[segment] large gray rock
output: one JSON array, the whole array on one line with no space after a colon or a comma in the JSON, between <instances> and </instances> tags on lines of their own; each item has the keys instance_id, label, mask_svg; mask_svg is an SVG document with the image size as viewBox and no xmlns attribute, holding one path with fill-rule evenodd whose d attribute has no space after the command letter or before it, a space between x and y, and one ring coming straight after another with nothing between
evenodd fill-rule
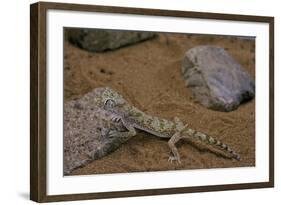
<instances>
[{"instance_id":1,"label":"large gray rock","mask_svg":"<svg viewBox=\"0 0 281 205\"><path fill-rule=\"evenodd\" d=\"M231 111L236 109L241 102L252 99L255 94L255 84L252 78L241 65L222 48L213 46L198 46L187 51L182 63L182 72L187 86L191 89L195 99L199 101L203 105L208 108L221 111Z\"/></svg>"},{"instance_id":2,"label":"large gray rock","mask_svg":"<svg viewBox=\"0 0 281 205\"><path fill-rule=\"evenodd\" d=\"M127 139L116 137L109 137L109 132L112 131L127 131L126 130L122 123L117 123L112 121L112 114L98 107L94 103L94 99L96 95L102 89L98 88L79 99L68 102L64 106L64 165L64 174L68 175L75 169L83 166L95 160L97 160L109 154L121 146Z\"/></svg>"},{"instance_id":3,"label":"large gray rock","mask_svg":"<svg viewBox=\"0 0 281 205\"><path fill-rule=\"evenodd\" d=\"M124 31L105 30L95 29L80 29L72 28L67 30L67 37L71 42L80 47L89 51L96 52L101 52L109 50L113 50L118 48L136 43L146 40L150 39L156 36L156 34L151 32L146 32Z\"/></svg>"}]
</instances>

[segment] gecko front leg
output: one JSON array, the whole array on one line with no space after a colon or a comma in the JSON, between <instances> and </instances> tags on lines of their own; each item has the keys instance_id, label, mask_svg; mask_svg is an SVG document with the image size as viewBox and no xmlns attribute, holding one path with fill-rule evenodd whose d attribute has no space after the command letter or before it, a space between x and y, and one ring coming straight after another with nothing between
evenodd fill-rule
<instances>
[{"instance_id":1,"label":"gecko front leg","mask_svg":"<svg viewBox=\"0 0 281 205\"><path fill-rule=\"evenodd\" d=\"M112 138L117 138L115 137L122 139L122 141L126 141L132 137L136 135L136 131L134 127L128 123L122 118L120 117L114 116L112 119L112 121L117 122L121 122L122 124L128 131L124 131L124 132L113 130L115 131L110 131L109 133L109 137Z\"/></svg>"}]
</instances>

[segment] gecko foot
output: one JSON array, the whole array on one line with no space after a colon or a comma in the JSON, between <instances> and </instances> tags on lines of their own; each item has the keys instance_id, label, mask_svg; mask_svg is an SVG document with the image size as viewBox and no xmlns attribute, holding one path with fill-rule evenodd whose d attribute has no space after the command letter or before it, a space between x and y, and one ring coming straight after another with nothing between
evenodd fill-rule
<instances>
[{"instance_id":1,"label":"gecko foot","mask_svg":"<svg viewBox=\"0 0 281 205\"><path fill-rule=\"evenodd\" d=\"M121 117L117 116L114 116L110 119L114 122L120 122L121 121Z\"/></svg>"},{"instance_id":2,"label":"gecko foot","mask_svg":"<svg viewBox=\"0 0 281 205\"><path fill-rule=\"evenodd\" d=\"M167 159L169 160L167 161L172 163L174 161L178 162L180 165L181 163L180 159L174 156L171 156Z\"/></svg>"},{"instance_id":3,"label":"gecko foot","mask_svg":"<svg viewBox=\"0 0 281 205\"><path fill-rule=\"evenodd\" d=\"M110 138L114 138L119 137L120 134L121 133L115 130L110 130L108 133L108 137Z\"/></svg>"}]
</instances>

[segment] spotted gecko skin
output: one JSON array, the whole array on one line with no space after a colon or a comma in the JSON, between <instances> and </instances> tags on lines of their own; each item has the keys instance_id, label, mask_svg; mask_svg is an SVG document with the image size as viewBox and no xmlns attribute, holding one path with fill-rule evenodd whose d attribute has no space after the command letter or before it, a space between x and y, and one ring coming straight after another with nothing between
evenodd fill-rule
<instances>
[{"instance_id":1,"label":"spotted gecko skin","mask_svg":"<svg viewBox=\"0 0 281 205\"><path fill-rule=\"evenodd\" d=\"M224 157L233 159L240 160L240 156L227 145L216 139L208 135L190 128L187 124L185 126L176 116L173 121L153 116L147 114L130 104L118 93L109 87L103 88L97 88L96 91L97 94L93 102L98 106L108 111L112 112L113 115L112 120L117 122L121 121L126 128L127 128L128 132L124 133L115 132L110 134L115 137L118 135L121 137L125 137L132 136L136 135L138 129L149 133L158 137L165 138L169 138L168 144L173 154L174 155L169 157L169 161L177 160L180 164L180 156L177 149L175 145L180 139L195 140L211 146L222 151Z\"/></svg>"}]
</instances>

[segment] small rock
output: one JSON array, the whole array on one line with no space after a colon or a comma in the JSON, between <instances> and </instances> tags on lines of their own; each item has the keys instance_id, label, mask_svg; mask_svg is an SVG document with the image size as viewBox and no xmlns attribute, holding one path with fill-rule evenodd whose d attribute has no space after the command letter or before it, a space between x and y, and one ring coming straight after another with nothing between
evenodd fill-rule
<instances>
[{"instance_id":1,"label":"small rock","mask_svg":"<svg viewBox=\"0 0 281 205\"><path fill-rule=\"evenodd\" d=\"M112 114L96 106L94 102L95 97L98 92L101 92L101 89L97 88L83 96L82 98L65 103L64 108L64 144L64 174L70 174L75 169L83 166L95 160L97 160L105 156L119 148L125 141L121 138L113 137L108 136L109 131L126 131L125 127L121 124L112 121Z\"/></svg>"},{"instance_id":2,"label":"small rock","mask_svg":"<svg viewBox=\"0 0 281 205\"><path fill-rule=\"evenodd\" d=\"M195 99L201 103L204 106L208 108L220 111L231 111L237 109L242 102L252 99L255 94L255 84L252 78L241 65L222 48L213 46L198 46L187 51L182 63L182 72L187 86L191 89Z\"/></svg>"},{"instance_id":3,"label":"small rock","mask_svg":"<svg viewBox=\"0 0 281 205\"><path fill-rule=\"evenodd\" d=\"M78 29L72 28L67 30L67 37L71 42L79 47L89 51L96 52L102 52L115 49L136 43L153 38L157 35L151 32L124 31L105 30L95 29Z\"/></svg>"}]
</instances>

